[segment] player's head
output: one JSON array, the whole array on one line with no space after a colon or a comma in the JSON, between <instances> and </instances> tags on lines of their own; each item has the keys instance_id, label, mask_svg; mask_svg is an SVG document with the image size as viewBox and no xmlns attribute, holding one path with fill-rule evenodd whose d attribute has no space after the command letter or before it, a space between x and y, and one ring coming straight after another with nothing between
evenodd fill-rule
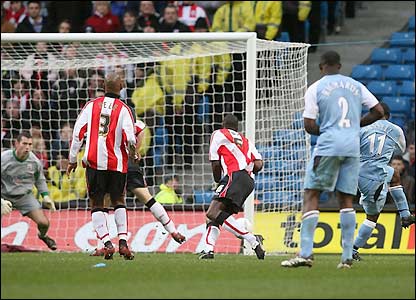
<instances>
[{"instance_id":1,"label":"player's head","mask_svg":"<svg viewBox=\"0 0 416 300\"><path fill-rule=\"evenodd\" d=\"M29 131L22 131L17 137L15 143L15 151L16 155L20 160L24 160L29 154L32 149L33 144L32 141L32 136Z\"/></svg>"},{"instance_id":2,"label":"player's head","mask_svg":"<svg viewBox=\"0 0 416 300\"><path fill-rule=\"evenodd\" d=\"M115 73L111 73L107 75L105 79L105 91L106 93L110 93L117 94L118 95L120 91L123 87L121 78L116 74Z\"/></svg>"},{"instance_id":3,"label":"player's head","mask_svg":"<svg viewBox=\"0 0 416 300\"><path fill-rule=\"evenodd\" d=\"M385 103L384 102L380 102L380 104L383 108L384 112L384 119L388 120L390 117L390 110L389 106Z\"/></svg>"},{"instance_id":4,"label":"player's head","mask_svg":"<svg viewBox=\"0 0 416 300\"><path fill-rule=\"evenodd\" d=\"M341 67L341 62L340 55L335 51L326 51L321 57L319 67L320 69L322 74L326 75L333 74L338 74Z\"/></svg>"},{"instance_id":5,"label":"player's head","mask_svg":"<svg viewBox=\"0 0 416 300\"><path fill-rule=\"evenodd\" d=\"M236 116L232 115L226 115L223 120L222 126L227 129L231 129L235 131L238 131L238 119Z\"/></svg>"}]
</instances>

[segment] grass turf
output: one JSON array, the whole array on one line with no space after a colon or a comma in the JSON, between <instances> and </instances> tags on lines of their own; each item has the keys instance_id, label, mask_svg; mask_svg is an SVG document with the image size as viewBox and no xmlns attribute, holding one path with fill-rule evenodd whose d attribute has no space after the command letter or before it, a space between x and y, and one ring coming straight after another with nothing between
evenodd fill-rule
<instances>
[{"instance_id":1,"label":"grass turf","mask_svg":"<svg viewBox=\"0 0 416 300\"><path fill-rule=\"evenodd\" d=\"M336 269L340 255L315 255L315 265L311 268L288 269L280 267L280 262L288 256L267 256L264 261L257 260L255 256L231 255L216 255L215 260L198 260L196 254L148 254L138 253L134 261L126 261L116 255L112 261L106 261L101 257L92 257L82 253L1 253L1 298L116 298L120 299L131 298L257 298L374 298L415 298L415 257L411 255L363 255L363 261L355 262L352 269ZM106 263L106 267L100 268L92 267L98 263Z\"/></svg>"}]
</instances>

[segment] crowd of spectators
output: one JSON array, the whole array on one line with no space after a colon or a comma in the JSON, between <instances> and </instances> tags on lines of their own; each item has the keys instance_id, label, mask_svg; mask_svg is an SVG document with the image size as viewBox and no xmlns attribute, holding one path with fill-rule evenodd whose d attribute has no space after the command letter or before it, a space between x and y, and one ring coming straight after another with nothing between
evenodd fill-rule
<instances>
[{"instance_id":1,"label":"crowd of spectators","mask_svg":"<svg viewBox=\"0 0 416 300\"><path fill-rule=\"evenodd\" d=\"M41 159L50 182L56 195L65 186L70 190L58 197L65 199L80 197L75 184L69 185L63 171L65 167L73 123L86 101L103 95L104 76L111 71L117 72L125 80L127 103L135 108L136 115L144 120L149 128L142 151L147 165L153 164L151 153L156 126L162 125L166 128L169 138L165 164L177 165L177 154L183 154L179 162L186 167L193 165L192 154L198 151L198 147L202 142L200 134L206 124L212 124L208 131L219 128L223 113L233 111L242 120L244 109L244 68L242 54L216 56L197 62L196 66L212 66L213 70L199 69L186 70L187 62L148 63L133 65L118 65L112 62L111 66L95 69L70 68L58 71L36 69L36 65L45 61L53 65L58 55L70 59L77 56L77 44L61 45L38 42L33 52L27 55L25 66L19 71L3 72L1 96L2 114L2 149L11 148L13 140L22 129L31 129L34 140L34 152ZM343 18L352 18L359 2L351 1L2 1L1 31L22 33L51 32L67 33L72 32L98 33L111 32L235 32L256 31L259 38L269 40L281 40L286 33L291 42L306 42L317 44L330 34L342 34ZM96 58L104 62L122 60L129 55L122 49L118 49L111 43L106 43ZM198 105L202 101L203 95L207 95L213 110L208 123L203 121L197 113ZM407 152L405 159L412 164L414 178L414 144L413 140L413 156ZM173 47L169 50L173 53L183 51L178 47ZM315 45L309 51L316 51Z\"/></svg>"}]
</instances>

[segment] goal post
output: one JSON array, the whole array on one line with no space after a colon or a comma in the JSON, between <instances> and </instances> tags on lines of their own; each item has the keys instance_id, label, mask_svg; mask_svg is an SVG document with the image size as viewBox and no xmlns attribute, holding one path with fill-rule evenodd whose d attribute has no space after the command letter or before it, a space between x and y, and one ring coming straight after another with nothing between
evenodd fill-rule
<instances>
[{"instance_id":1,"label":"goal post","mask_svg":"<svg viewBox=\"0 0 416 300\"><path fill-rule=\"evenodd\" d=\"M208 156L209 138L213 130L218 129L223 116L230 113L238 115L241 130L249 140L253 141L264 158L265 166L256 178L256 189L245 202L244 209L238 216L247 218L254 226L254 233L263 235L267 252L295 252L295 237L303 195L302 181L306 162L309 156L309 142L302 125L303 96L307 86L307 56L308 44L258 40L254 32L228 33L75 33L1 34L2 104L3 124L2 150L12 147L17 131L30 128L38 135L35 152L42 160L50 189L54 191L59 212L48 214L52 219L51 233L62 246L62 250L72 251L89 250L94 247L85 189L80 181L84 175L82 171L65 186L58 172L69 143L65 138L83 105L103 92L103 78L109 71L121 74L125 84L122 96L134 109L137 117L145 121L149 128L143 148L143 165L149 179L149 190L155 194L164 188L165 181L175 175L179 178L178 189L182 191L182 202L164 204L177 226L190 236L188 243L178 246L168 240L163 229L148 214L148 210L130 195L128 199L128 208L132 211L129 221L130 239L134 251L196 252L200 250L206 212L213 192L210 187L213 181ZM235 253L241 243L223 229L219 242L219 252ZM3 232L3 228L9 228L23 220L16 212L2 219L2 241L17 241ZM251 249L246 244L243 252L250 255ZM27 241L37 244L37 240L27 236Z\"/></svg>"}]
</instances>

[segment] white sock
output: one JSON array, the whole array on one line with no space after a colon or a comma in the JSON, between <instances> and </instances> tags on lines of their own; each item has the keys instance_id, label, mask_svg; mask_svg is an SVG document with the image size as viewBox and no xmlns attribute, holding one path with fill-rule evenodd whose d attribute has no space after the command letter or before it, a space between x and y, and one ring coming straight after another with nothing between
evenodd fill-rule
<instances>
[{"instance_id":1,"label":"white sock","mask_svg":"<svg viewBox=\"0 0 416 300\"><path fill-rule=\"evenodd\" d=\"M171 234L176 232L176 228L174 223L173 222L170 218L163 206L158 202L155 202L150 208L150 210L153 215L164 227L167 231Z\"/></svg>"},{"instance_id":2,"label":"white sock","mask_svg":"<svg viewBox=\"0 0 416 300\"><path fill-rule=\"evenodd\" d=\"M97 211L92 213L92 222L98 238L100 239L103 244L110 240L109 236L109 232L107 222L105 215L105 213L101 211Z\"/></svg>"},{"instance_id":3,"label":"white sock","mask_svg":"<svg viewBox=\"0 0 416 300\"><path fill-rule=\"evenodd\" d=\"M247 240L250 244L253 249L259 244L257 241L255 236L251 233L246 230L246 228L242 227L232 215L231 215L224 221L223 225L224 229L225 229L233 234L238 238Z\"/></svg>"},{"instance_id":4,"label":"white sock","mask_svg":"<svg viewBox=\"0 0 416 300\"><path fill-rule=\"evenodd\" d=\"M97 249L101 249L104 248L104 244L100 238L98 237L98 233L97 235ZM108 212L104 212L104 213L106 220L106 224L108 224L109 220L109 216Z\"/></svg>"},{"instance_id":5,"label":"white sock","mask_svg":"<svg viewBox=\"0 0 416 300\"><path fill-rule=\"evenodd\" d=\"M214 251L214 248L217 240L220 234L220 229L216 226L208 226L207 230L206 228L205 243L205 252Z\"/></svg>"},{"instance_id":6,"label":"white sock","mask_svg":"<svg viewBox=\"0 0 416 300\"><path fill-rule=\"evenodd\" d=\"M117 229L119 240L122 239L126 240L127 242L127 215L126 208L124 207L119 207L114 210L114 217Z\"/></svg>"}]
</instances>

